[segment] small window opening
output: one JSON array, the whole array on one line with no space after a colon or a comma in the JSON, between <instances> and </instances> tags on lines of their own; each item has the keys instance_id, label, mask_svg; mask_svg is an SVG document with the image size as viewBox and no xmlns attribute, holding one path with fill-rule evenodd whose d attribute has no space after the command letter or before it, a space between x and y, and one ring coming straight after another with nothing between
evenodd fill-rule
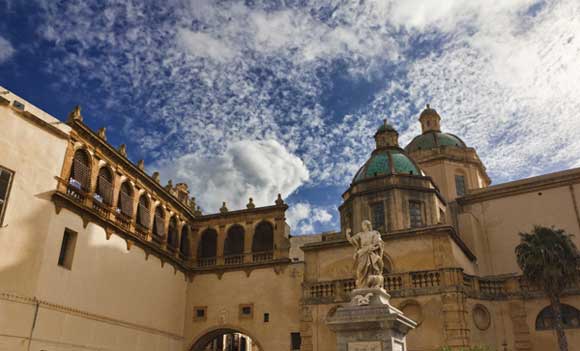
<instances>
[{"instance_id":1,"label":"small window opening","mask_svg":"<svg viewBox=\"0 0 580 351\"><path fill-rule=\"evenodd\" d=\"M372 225L374 230L383 231L385 231L385 212L384 203L383 201L372 204L371 205Z\"/></svg>"},{"instance_id":2,"label":"small window opening","mask_svg":"<svg viewBox=\"0 0 580 351\"><path fill-rule=\"evenodd\" d=\"M455 175L455 179L456 191L457 196L464 196L466 192L465 176L461 175Z\"/></svg>"},{"instance_id":3,"label":"small window opening","mask_svg":"<svg viewBox=\"0 0 580 351\"><path fill-rule=\"evenodd\" d=\"M58 265L70 270L72 266L77 237L77 233L67 228L66 228L64 233L62 242L58 261Z\"/></svg>"},{"instance_id":4,"label":"small window opening","mask_svg":"<svg viewBox=\"0 0 580 351\"><path fill-rule=\"evenodd\" d=\"M201 306L199 307L194 307L194 320L197 321L202 321L206 320L207 316L207 307L205 306Z\"/></svg>"},{"instance_id":5,"label":"small window opening","mask_svg":"<svg viewBox=\"0 0 580 351\"><path fill-rule=\"evenodd\" d=\"M294 351L299 351L301 346L301 336L300 332L291 332L291 350Z\"/></svg>"},{"instance_id":6,"label":"small window opening","mask_svg":"<svg viewBox=\"0 0 580 351\"><path fill-rule=\"evenodd\" d=\"M422 206L421 202L417 201L410 201L409 204L410 224L412 228L420 227L423 226L422 211Z\"/></svg>"},{"instance_id":7,"label":"small window opening","mask_svg":"<svg viewBox=\"0 0 580 351\"><path fill-rule=\"evenodd\" d=\"M264 313L264 323L268 323L270 319L270 317L269 313Z\"/></svg>"}]
</instances>

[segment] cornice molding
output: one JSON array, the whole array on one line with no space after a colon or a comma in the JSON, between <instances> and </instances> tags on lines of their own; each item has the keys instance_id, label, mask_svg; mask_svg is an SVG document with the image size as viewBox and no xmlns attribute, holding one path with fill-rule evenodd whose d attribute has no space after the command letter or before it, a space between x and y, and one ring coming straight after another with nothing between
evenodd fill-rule
<instances>
[{"instance_id":1,"label":"cornice molding","mask_svg":"<svg viewBox=\"0 0 580 351\"><path fill-rule=\"evenodd\" d=\"M21 117L25 120L33 124L55 136L60 139L67 140L70 138L68 133L49 123L39 117L28 111L24 110L20 110L13 107L8 104L11 102L1 97L0 98L0 106L9 110L13 112L17 115Z\"/></svg>"},{"instance_id":2,"label":"cornice molding","mask_svg":"<svg viewBox=\"0 0 580 351\"><path fill-rule=\"evenodd\" d=\"M468 194L462 197L456 199L460 205L468 205L480 202L527 193L564 186L567 186L580 183L580 167L575 169L524 179L496 185L491 187L473 190Z\"/></svg>"}]
</instances>

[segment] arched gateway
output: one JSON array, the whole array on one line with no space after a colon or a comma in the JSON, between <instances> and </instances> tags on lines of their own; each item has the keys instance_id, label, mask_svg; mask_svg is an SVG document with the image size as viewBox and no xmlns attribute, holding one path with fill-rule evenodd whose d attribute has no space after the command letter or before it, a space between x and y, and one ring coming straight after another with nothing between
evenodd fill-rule
<instances>
[{"instance_id":1,"label":"arched gateway","mask_svg":"<svg viewBox=\"0 0 580 351\"><path fill-rule=\"evenodd\" d=\"M197 338L190 349L190 351L265 351L256 340L245 331L238 328L228 327L220 327L209 331Z\"/></svg>"}]
</instances>

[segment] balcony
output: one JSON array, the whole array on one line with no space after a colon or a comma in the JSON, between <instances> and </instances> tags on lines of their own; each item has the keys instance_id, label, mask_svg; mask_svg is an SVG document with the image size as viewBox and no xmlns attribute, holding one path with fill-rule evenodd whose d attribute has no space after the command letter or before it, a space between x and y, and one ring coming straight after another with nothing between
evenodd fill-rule
<instances>
[{"instance_id":1,"label":"balcony","mask_svg":"<svg viewBox=\"0 0 580 351\"><path fill-rule=\"evenodd\" d=\"M132 217L127 215L118 209L114 209L100 201L94 194L90 194L83 191L76 184L60 179L58 179L63 186L53 194L52 198L58 213L61 208L66 208L76 213L83 218L83 223L93 222L105 229L108 238L109 233L114 233L120 236L127 241L141 246L146 252L151 253L164 258L164 262L170 262L178 269L185 272L192 268L191 258L176 254L177 249L170 250L160 243L153 242L148 234L150 230L134 222Z\"/></svg>"}]
</instances>

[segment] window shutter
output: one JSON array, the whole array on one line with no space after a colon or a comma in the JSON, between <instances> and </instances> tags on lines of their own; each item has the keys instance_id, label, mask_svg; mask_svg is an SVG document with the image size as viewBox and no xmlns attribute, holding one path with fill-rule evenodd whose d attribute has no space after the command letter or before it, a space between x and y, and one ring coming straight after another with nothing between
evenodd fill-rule
<instances>
[{"instance_id":1,"label":"window shutter","mask_svg":"<svg viewBox=\"0 0 580 351\"><path fill-rule=\"evenodd\" d=\"M73 179L77 181L81 184L81 188L84 190L89 190L90 171L89 167L81 162L80 160L75 158L73 161L73 171L72 175Z\"/></svg>"},{"instance_id":2,"label":"window shutter","mask_svg":"<svg viewBox=\"0 0 580 351\"><path fill-rule=\"evenodd\" d=\"M97 180L98 187L97 191L99 195L103 198L103 202L108 205L112 205L112 184L103 176L99 176L98 181Z\"/></svg>"},{"instance_id":3,"label":"window shutter","mask_svg":"<svg viewBox=\"0 0 580 351\"><path fill-rule=\"evenodd\" d=\"M157 214L155 216L155 234L156 234L161 237L163 237L165 236L164 227L164 218Z\"/></svg>"},{"instance_id":4,"label":"window shutter","mask_svg":"<svg viewBox=\"0 0 580 351\"><path fill-rule=\"evenodd\" d=\"M138 207L139 216L138 221L139 219L139 224L146 228L149 228L150 216L149 209L142 204L139 204Z\"/></svg>"},{"instance_id":5,"label":"window shutter","mask_svg":"<svg viewBox=\"0 0 580 351\"><path fill-rule=\"evenodd\" d=\"M120 192L120 201L121 207L120 205L121 212L127 216L132 216L132 199L130 195L124 192Z\"/></svg>"}]
</instances>

